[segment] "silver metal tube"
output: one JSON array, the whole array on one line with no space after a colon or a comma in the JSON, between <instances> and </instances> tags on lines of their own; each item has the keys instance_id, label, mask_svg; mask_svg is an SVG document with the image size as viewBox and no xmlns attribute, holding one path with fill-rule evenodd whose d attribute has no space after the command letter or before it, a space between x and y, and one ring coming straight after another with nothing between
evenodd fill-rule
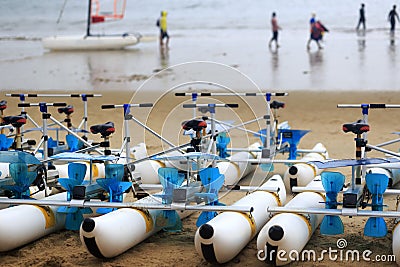
<instances>
[{"instance_id":1,"label":"silver metal tube","mask_svg":"<svg viewBox=\"0 0 400 267\"><path fill-rule=\"evenodd\" d=\"M270 149L271 129L271 115L270 102L271 101L267 100L267 104L266 115L267 116L266 123L266 134L267 136L265 140L265 144L262 145L268 149Z\"/></svg>"},{"instance_id":2,"label":"silver metal tube","mask_svg":"<svg viewBox=\"0 0 400 267\"><path fill-rule=\"evenodd\" d=\"M400 138L396 139L389 141L376 145L376 147L380 147L393 144L399 142L400 142Z\"/></svg>"},{"instance_id":3,"label":"silver metal tube","mask_svg":"<svg viewBox=\"0 0 400 267\"><path fill-rule=\"evenodd\" d=\"M44 138L43 145L43 158L46 162L48 159L48 136L47 123L47 119L45 118L43 118L43 134ZM41 114L44 115L44 114L45 113Z\"/></svg>"},{"instance_id":4,"label":"silver metal tube","mask_svg":"<svg viewBox=\"0 0 400 267\"><path fill-rule=\"evenodd\" d=\"M223 132L227 132L231 130L236 129L238 128L246 125L263 119L263 117L258 117L258 118L251 120L247 122L242 123L238 125L233 126L228 129L223 129L225 130L220 131L220 133ZM266 137L267 136L259 133L256 134L260 136ZM206 135L206 137L208 137L211 135Z\"/></svg>"},{"instance_id":5,"label":"silver metal tube","mask_svg":"<svg viewBox=\"0 0 400 267\"><path fill-rule=\"evenodd\" d=\"M236 129L246 132L248 132L254 134L258 136L261 136L266 137L266 135L261 134L258 132L257 132L250 130L244 128L240 126L239 126L234 129ZM220 124L225 125L230 127L232 127L234 126L228 123L226 123L222 121L220 121L214 118L215 119L211 118L210 119L215 121L216 122ZM228 130L233 129L231 128Z\"/></svg>"},{"instance_id":6,"label":"silver metal tube","mask_svg":"<svg viewBox=\"0 0 400 267\"><path fill-rule=\"evenodd\" d=\"M128 163L128 165L133 164L137 164L144 161L149 160L153 157L168 153L174 151L179 150L183 148L192 145L189 143L188 143L175 147L169 149L156 153L149 156L135 161L130 163Z\"/></svg>"},{"instance_id":7,"label":"silver metal tube","mask_svg":"<svg viewBox=\"0 0 400 267\"><path fill-rule=\"evenodd\" d=\"M56 124L77 138L81 141L86 145L90 147L92 146L91 144L81 137L72 131L67 127L61 123L56 120L56 119L51 116L50 115L50 119ZM102 155L103 153L96 149L93 150Z\"/></svg>"},{"instance_id":8,"label":"silver metal tube","mask_svg":"<svg viewBox=\"0 0 400 267\"><path fill-rule=\"evenodd\" d=\"M267 210L274 213L301 213L312 214L333 215L337 215L348 216L349 213L351 216L355 216L378 217L383 217L396 218L400 217L400 212L396 211L378 211L360 210L354 209L354 212L348 213L348 211L343 209L319 209L295 208L275 207L268 207Z\"/></svg>"},{"instance_id":9,"label":"silver metal tube","mask_svg":"<svg viewBox=\"0 0 400 267\"><path fill-rule=\"evenodd\" d=\"M124 121L125 137L124 135L125 151L126 161L127 163L130 162L130 134L128 122L129 122L129 118L125 117L128 115L126 113L125 116Z\"/></svg>"},{"instance_id":10,"label":"silver metal tube","mask_svg":"<svg viewBox=\"0 0 400 267\"><path fill-rule=\"evenodd\" d=\"M367 144L366 147L382 152L396 157L400 157L400 154L398 153L393 152L389 150L385 149L375 146Z\"/></svg>"},{"instance_id":11,"label":"silver metal tube","mask_svg":"<svg viewBox=\"0 0 400 267\"><path fill-rule=\"evenodd\" d=\"M265 96L267 93L260 92L256 93L221 93L215 92L217 93L198 93L198 96L239 96L245 96L249 97L254 96ZM272 97L273 96L286 96L289 94L287 93L270 93ZM177 93L174 95L179 96L192 96L192 93Z\"/></svg>"},{"instance_id":12,"label":"silver metal tube","mask_svg":"<svg viewBox=\"0 0 400 267\"><path fill-rule=\"evenodd\" d=\"M134 117L133 118L133 115L131 119L139 125L144 128L152 134L157 137L162 141L169 145L170 146L174 147L175 145L171 142L166 139L150 128L144 124Z\"/></svg>"},{"instance_id":13,"label":"silver metal tube","mask_svg":"<svg viewBox=\"0 0 400 267\"><path fill-rule=\"evenodd\" d=\"M25 205L56 206L79 207L79 208L94 207L124 208L148 209L165 210L172 210L172 205L159 203L155 204L151 203L123 202L125 203L115 202L102 202L80 201L75 200L71 201L42 200L12 199L6 198L0 198L0 204ZM204 211L227 211L246 212L250 212L254 209L252 207L244 206L222 206L200 205L186 205L185 203L181 203L184 205L175 206L174 210L181 210Z\"/></svg>"},{"instance_id":14,"label":"silver metal tube","mask_svg":"<svg viewBox=\"0 0 400 267\"><path fill-rule=\"evenodd\" d=\"M212 147L212 154L216 155L217 151L216 144L216 133L215 116L215 109L214 112L211 112L211 131L212 137L211 141ZM216 163L214 159L212 162L212 167L216 168Z\"/></svg>"},{"instance_id":15,"label":"silver metal tube","mask_svg":"<svg viewBox=\"0 0 400 267\"><path fill-rule=\"evenodd\" d=\"M87 139L88 127L88 112L87 101L84 101L84 113L83 124L85 132L84 131L84 135Z\"/></svg>"},{"instance_id":16,"label":"silver metal tube","mask_svg":"<svg viewBox=\"0 0 400 267\"><path fill-rule=\"evenodd\" d=\"M398 104L374 104L370 103L372 104L339 104L338 103L337 108L362 108L366 105L367 108L373 109L377 109L394 108L400 108L400 105Z\"/></svg>"},{"instance_id":17,"label":"silver metal tube","mask_svg":"<svg viewBox=\"0 0 400 267\"><path fill-rule=\"evenodd\" d=\"M82 97L80 96L85 95L88 97L100 97L103 95L99 94L30 94L32 93L26 94L15 94L7 93L6 96L11 97L20 97L18 96L23 95L26 97Z\"/></svg>"},{"instance_id":18,"label":"silver metal tube","mask_svg":"<svg viewBox=\"0 0 400 267\"><path fill-rule=\"evenodd\" d=\"M29 120L36 126L34 127L41 128L38 123L35 122L27 112L26 115L26 116L28 119ZM23 127L21 127L21 131L23 132ZM22 111L24 111L23 109Z\"/></svg>"},{"instance_id":19,"label":"silver metal tube","mask_svg":"<svg viewBox=\"0 0 400 267\"><path fill-rule=\"evenodd\" d=\"M38 151L40 147L41 146L42 146L44 140L45 139L41 138L38 145L37 146L33 152L33 154L36 154Z\"/></svg>"}]
</instances>

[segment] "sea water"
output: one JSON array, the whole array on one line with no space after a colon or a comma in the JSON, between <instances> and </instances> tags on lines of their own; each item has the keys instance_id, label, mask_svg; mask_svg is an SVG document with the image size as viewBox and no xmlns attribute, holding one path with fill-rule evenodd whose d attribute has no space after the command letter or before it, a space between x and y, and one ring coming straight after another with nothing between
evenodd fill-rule
<instances>
[{"instance_id":1,"label":"sea water","mask_svg":"<svg viewBox=\"0 0 400 267\"><path fill-rule=\"evenodd\" d=\"M357 24L361 2L344 0L326 0L317 2L309 0L222 0L218 1L210 0L127 0L125 18L120 21L93 25L91 33L113 33L138 32L144 36L142 43L123 52L48 52L41 47L41 38L56 35L85 35L88 0L2 0L0 12L0 57L1 87L5 89L16 88L51 90L90 88L94 90L110 90L114 88L136 90L144 81L136 77L149 77L158 70L181 63L202 60L213 61L236 68L250 77L262 89L282 88L289 90L307 89L314 90L334 90L338 89L353 90L399 90L397 37L390 37L387 16L393 4L392 0L372 1L361 1L366 4L367 32L363 35L357 35L355 28ZM312 13L316 13L317 19L321 20L330 31L324 36L323 51L316 50L314 45L308 53L305 48L309 33L309 20ZM158 49L158 30L155 24L161 10L168 11L168 27L171 37L171 49L165 52ZM279 38L281 46L280 50L269 50L267 44L271 34L270 20L272 12L276 12L279 24L282 28Z\"/></svg>"},{"instance_id":2,"label":"sea water","mask_svg":"<svg viewBox=\"0 0 400 267\"><path fill-rule=\"evenodd\" d=\"M276 12L280 23L285 30L304 30L308 28L308 23L311 13L316 13L317 17L331 29L335 31L350 31L354 29L358 20L358 14L361 2L365 3L367 26L369 30L384 30L389 27L387 16L394 2L390 0L375 1L371 0L362 1L332 0L317 1L309 0L223 0L217 1L213 0L127 0L126 15L123 21L110 24L105 27L101 26L97 27L99 31L136 31L146 33L154 33L155 22L159 15L161 10L167 10L170 27L181 34L190 35L193 31L200 30L210 31L217 30L265 29L270 27L271 12ZM88 6L88 0L1 0L2 6L0 13L0 37L5 38L39 38L55 34L77 34L85 32Z\"/></svg>"}]
</instances>

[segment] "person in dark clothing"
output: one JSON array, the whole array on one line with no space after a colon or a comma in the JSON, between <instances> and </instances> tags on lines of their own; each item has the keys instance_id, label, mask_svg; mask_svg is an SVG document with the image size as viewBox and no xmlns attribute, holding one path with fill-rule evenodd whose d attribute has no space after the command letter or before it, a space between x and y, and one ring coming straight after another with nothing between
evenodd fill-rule
<instances>
[{"instance_id":1,"label":"person in dark clothing","mask_svg":"<svg viewBox=\"0 0 400 267\"><path fill-rule=\"evenodd\" d=\"M391 25L390 31L393 32L395 31L395 27L396 19L397 16L397 20L400 21L398 13L396 11L396 5L393 5L393 7L391 11L390 11L388 15L388 19Z\"/></svg>"},{"instance_id":2,"label":"person in dark clothing","mask_svg":"<svg viewBox=\"0 0 400 267\"><path fill-rule=\"evenodd\" d=\"M359 21L357 26L356 28L358 31L361 24L363 25L363 30L367 29L366 28L366 24L365 11L365 6L363 2L361 5L361 7L359 11Z\"/></svg>"}]
</instances>

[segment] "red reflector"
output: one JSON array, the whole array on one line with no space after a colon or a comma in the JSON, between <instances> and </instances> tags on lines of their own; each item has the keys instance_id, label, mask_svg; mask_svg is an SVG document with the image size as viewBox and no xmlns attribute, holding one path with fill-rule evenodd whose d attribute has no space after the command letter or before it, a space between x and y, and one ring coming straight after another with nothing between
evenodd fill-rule
<instances>
[{"instance_id":1,"label":"red reflector","mask_svg":"<svg viewBox=\"0 0 400 267\"><path fill-rule=\"evenodd\" d=\"M92 15L91 18L91 22L94 23L104 22L105 21L105 17L103 16L96 15Z\"/></svg>"},{"instance_id":2,"label":"red reflector","mask_svg":"<svg viewBox=\"0 0 400 267\"><path fill-rule=\"evenodd\" d=\"M201 121L198 125L198 126L203 127L207 127L207 123L205 121Z\"/></svg>"}]
</instances>

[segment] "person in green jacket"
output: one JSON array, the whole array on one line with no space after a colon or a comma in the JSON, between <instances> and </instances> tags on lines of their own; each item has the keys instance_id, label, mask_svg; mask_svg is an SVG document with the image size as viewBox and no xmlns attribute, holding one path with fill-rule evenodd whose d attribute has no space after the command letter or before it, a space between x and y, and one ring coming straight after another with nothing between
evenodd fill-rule
<instances>
[{"instance_id":1,"label":"person in green jacket","mask_svg":"<svg viewBox=\"0 0 400 267\"><path fill-rule=\"evenodd\" d=\"M157 21L157 25L160 29L160 35L159 39L160 43L160 47L161 46L165 45L164 44L163 42L165 38L166 40L166 47L168 47L169 42L169 38L170 38L167 32L167 12L165 11L161 11L161 16Z\"/></svg>"}]
</instances>

